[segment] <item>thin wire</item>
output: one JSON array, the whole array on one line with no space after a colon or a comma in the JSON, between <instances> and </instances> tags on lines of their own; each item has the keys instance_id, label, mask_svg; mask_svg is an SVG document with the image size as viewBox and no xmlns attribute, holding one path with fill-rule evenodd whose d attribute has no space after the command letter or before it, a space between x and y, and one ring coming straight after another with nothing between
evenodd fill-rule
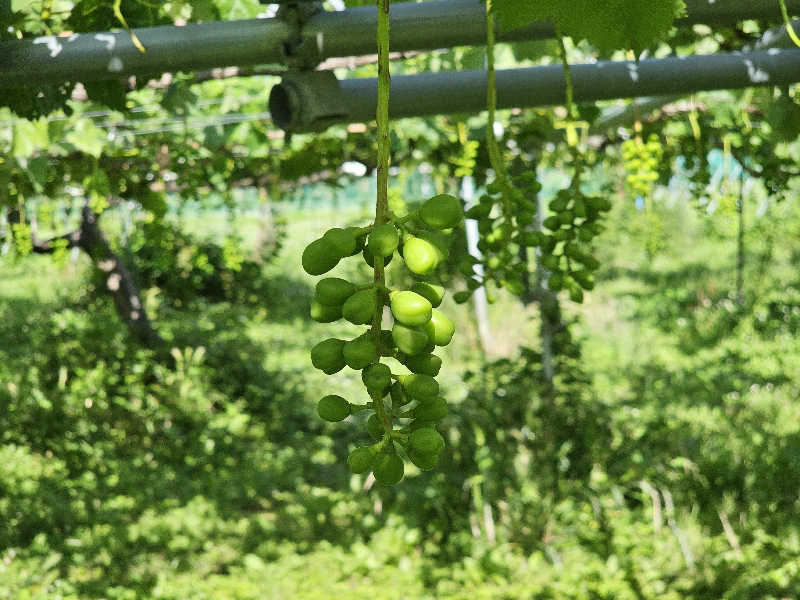
<instances>
[{"instance_id":1,"label":"thin wire","mask_svg":"<svg viewBox=\"0 0 800 600\"><path fill-rule=\"evenodd\" d=\"M207 127L252 121L263 120L267 120L271 118L269 112L262 112L258 113L243 113L227 115L221 118L200 118L191 120L187 120L185 126L182 119L173 126L157 127L148 129L126 130L115 132L124 135L136 136L152 134L173 131L179 131L185 128L192 129L197 129ZM115 128L108 128L112 130Z\"/></svg>"},{"instance_id":2,"label":"thin wire","mask_svg":"<svg viewBox=\"0 0 800 600\"><path fill-rule=\"evenodd\" d=\"M257 94L245 94L237 96L199 100L193 105L199 107L217 105L229 101L246 102L264 98L264 93ZM43 118L43 122L57 122L80 118L90 118L109 117L115 114L119 114L120 111L104 110L90 111L70 116L62 115ZM152 103L134 107L126 111L132 113L142 113L147 112L152 109L157 109L163 106L159 103ZM115 123L108 121L95 124L98 126L107 126L113 124L120 126L127 126L132 123L144 122L148 119L139 119L137 120L131 120ZM21 121L21 119L12 119L14 120L0 121L0 126L12 126Z\"/></svg>"}]
</instances>

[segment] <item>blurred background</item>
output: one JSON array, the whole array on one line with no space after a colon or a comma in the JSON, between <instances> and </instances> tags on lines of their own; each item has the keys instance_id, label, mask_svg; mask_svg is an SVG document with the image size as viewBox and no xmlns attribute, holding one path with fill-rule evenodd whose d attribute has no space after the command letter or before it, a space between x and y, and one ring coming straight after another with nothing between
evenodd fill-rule
<instances>
[{"instance_id":1,"label":"blurred background","mask_svg":"<svg viewBox=\"0 0 800 600\"><path fill-rule=\"evenodd\" d=\"M310 365L309 350L317 341L358 331L347 323L317 324L308 316L315 281L299 266L302 249L331 226L368 225L374 216L374 127L355 123L312 135L285 136L268 121L265 90L277 80L271 72L245 76L175 76L130 91L117 82L70 91L64 108L22 103L1 110L0 317L0 598L17 599L499 599L787 599L800 591L800 203L798 199L800 104L796 87L703 93L650 110L632 108L626 127L582 131L586 191L609 199L614 205L596 242L596 287L578 304L562 293L555 298L558 330L547 333L538 301L497 288L458 306L449 294L442 305L457 323L456 338L443 352L442 389L451 409L439 428L448 443L437 469L423 473L408 465L404 482L386 489L347 469L347 452L370 439L359 418L328 424L315 414L318 397L335 392L359 403L367 398L355 371L326 377ZM398 213L440 191L478 198L491 176L485 149L485 114L399 120L393 129L391 203ZM570 181L563 108L500 112L497 127L512 174L537 173L543 207ZM671 46L701 53L743 48L776 23L748 21L714 28L699 25L671 33ZM483 66L484 49L455 48L395 62L398 73ZM545 64L553 59L555 41L500 45L498 66ZM468 250L467 234L459 229L443 275L454 291L465 287L457 262ZM222 19L253 17L263 8L252 2L219 3ZM357 280L369 277L366 266L350 260L332 274ZM581 117L592 125L613 102L581 107ZM374 77L374 62L331 67ZM568 47L577 62L593 55L584 43ZM525 257L532 285L538 278L535 252ZM402 268L388 269L392 282L406 282ZM554 363L552 380L542 362Z\"/></svg>"}]
</instances>

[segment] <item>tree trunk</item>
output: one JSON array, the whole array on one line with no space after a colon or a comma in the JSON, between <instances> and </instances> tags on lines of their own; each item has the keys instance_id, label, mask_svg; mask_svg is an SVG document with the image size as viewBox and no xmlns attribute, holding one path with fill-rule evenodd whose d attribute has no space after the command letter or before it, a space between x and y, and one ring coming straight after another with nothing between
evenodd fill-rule
<instances>
[{"instance_id":1,"label":"tree trunk","mask_svg":"<svg viewBox=\"0 0 800 600\"><path fill-rule=\"evenodd\" d=\"M108 241L99 226L98 215L86 204L82 210L81 226L75 231L46 240L33 239L33 252L43 254L49 254L54 252L57 246L56 241L65 239L68 248L80 248L89 256L93 264L104 276L104 289L112 298L117 312L138 341L151 348L161 346L164 342L152 326L147 314L138 289L130 273L118 255L112 250ZM15 211L9 214L9 221L19 220L19 213Z\"/></svg>"}]
</instances>

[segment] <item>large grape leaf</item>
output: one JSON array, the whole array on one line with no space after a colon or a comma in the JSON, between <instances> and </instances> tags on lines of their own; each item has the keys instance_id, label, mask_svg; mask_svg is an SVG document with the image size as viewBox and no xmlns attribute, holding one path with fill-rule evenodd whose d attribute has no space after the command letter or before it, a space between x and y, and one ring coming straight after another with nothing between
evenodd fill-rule
<instances>
[{"instance_id":1,"label":"large grape leaf","mask_svg":"<svg viewBox=\"0 0 800 600\"><path fill-rule=\"evenodd\" d=\"M683 14L685 7L684 0L494 0L494 5L502 30L514 29L538 21L551 21L565 34L577 41L586 39L605 54L617 49L632 49L638 54L669 31L675 19Z\"/></svg>"}]
</instances>

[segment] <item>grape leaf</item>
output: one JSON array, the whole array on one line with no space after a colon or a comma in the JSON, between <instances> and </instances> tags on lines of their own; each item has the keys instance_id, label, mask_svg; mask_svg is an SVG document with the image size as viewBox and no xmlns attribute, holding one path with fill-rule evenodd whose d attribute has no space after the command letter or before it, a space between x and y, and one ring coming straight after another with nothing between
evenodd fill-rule
<instances>
[{"instance_id":1,"label":"grape leaf","mask_svg":"<svg viewBox=\"0 0 800 600\"><path fill-rule=\"evenodd\" d=\"M549 21L555 24L563 34L571 37L576 41L587 40L605 54L617 49L632 49L638 54L670 30L674 20L683 14L685 7L684 0L538 0L534 2L527 0L494 0L494 5L502 30L515 29L537 21Z\"/></svg>"},{"instance_id":2,"label":"grape leaf","mask_svg":"<svg viewBox=\"0 0 800 600\"><path fill-rule=\"evenodd\" d=\"M12 154L18 158L25 158L31 156L39 149L46 148L49 142L47 124L46 120L33 121L19 120L14 123Z\"/></svg>"},{"instance_id":3,"label":"grape leaf","mask_svg":"<svg viewBox=\"0 0 800 600\"><path fill-rule=\"evenodd\" d=\"M88 154L97 158L101 155L107 138L105 132L94 124L91 119L85 118L80 118L75 121L73 129L66 136L66 141L72 144L78 150Z\"/></svg>"}]
</instances>

